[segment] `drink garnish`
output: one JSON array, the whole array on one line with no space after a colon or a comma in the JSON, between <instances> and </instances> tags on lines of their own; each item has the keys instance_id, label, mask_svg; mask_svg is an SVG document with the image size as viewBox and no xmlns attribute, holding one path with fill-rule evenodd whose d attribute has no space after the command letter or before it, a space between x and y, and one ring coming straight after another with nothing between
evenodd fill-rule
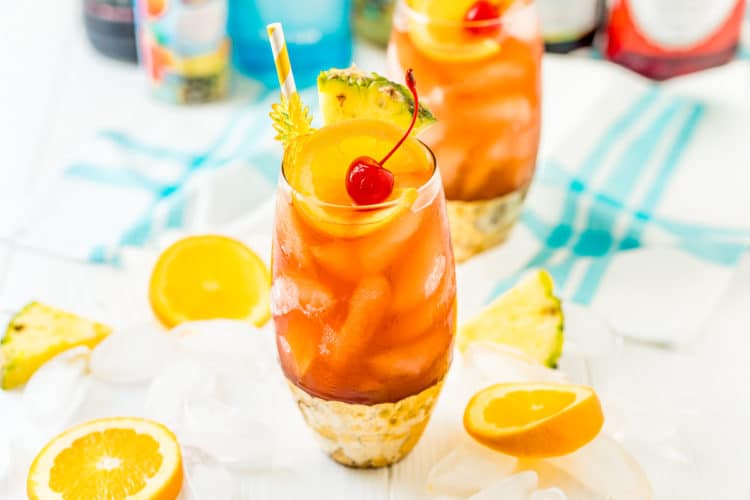
<instances>
[{"instance_id":1,"label":"drink garnish","mask_svg":"<svg viewBox=\"0 0 750 500\"><path fill-rule=\"evenodd\" d=\"M529 274L511 289L496 299L477 315L465 322L459 329L457 336L457 344L460 350L465 352L473 342L486 342L508 346L518 350L540 363L550 367L555 367L562 353L564 338L564 318L560 300L554 295L554 283L551 276L544 270L539 269Z\"/></svg>"},{"instance_id":2,"label":"drink garnish","mask_svg":"<svg viewBox=\"0 0 750 500\"><path fill-rule=\"evenodd\" d=\"M411 120L414 109L413 97L407 87L375 73L362 70L354 65L345 69L331 69L321 72L318 78L319 101L322 123L327 126L354 119L374 119L394 124L401 128L407 127ZM436 120L428 108L421 104L417 121L412 132L413 136L419 134L434 124Z\"/></svg>"},{"instance_id":3,"label":"drink garnish","mask_svg":"<svg viewBox=\"0 0 750 500\"><path fill-rule=\"evenodd\" d=\"M469 23L481 23L475 26L470 25L465 28L470 33L479 36L486 36L494 34L497 30L497 26L493 25L482 25L481 21L492 21L498 19L500 15L500 10L498 6L487 0L479 0L470 6L465 15L464 20Z\"/></svg>"},{"instance_id":4,"label":"drink garnish","mask_svg":"<svg viewBox=\"0 0 750 500\"><path fill-rule=\"evenodd\" d=\"M383 159L379 161L369 156L361 156L352 161L347 172L346 181L346 188L349 195L357 205L371 205L386 201L393 191L395 180L392 172L384 167L385 162L398 150L411 133L419 116L419 102L413 70L408 69L405 78L406 84L414 99L414 107L411 122L406 132L396 144Z\"/></svg>"},{"instance_id":5,"label":"drink garnish","mask_svg":"<svg viewBox=\"0 0 750 500\"><path fill-rule=\"evenodd\" d=\"M280 103L273 103L270 115L273 123L273 127L277 133L275 139L282 142L285 148L287 147L290 142L297 138L310 133L315 129L311 126L312 120L308 106L303 103L298 93L294 93L289 97L282 95Z\"/></svg>"}]
</instances>

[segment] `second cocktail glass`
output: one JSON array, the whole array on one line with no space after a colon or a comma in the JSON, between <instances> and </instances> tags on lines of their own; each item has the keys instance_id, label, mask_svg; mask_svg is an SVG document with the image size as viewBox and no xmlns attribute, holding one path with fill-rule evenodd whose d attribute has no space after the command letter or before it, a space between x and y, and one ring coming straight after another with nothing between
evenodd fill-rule
<instances>
[{"instance_id":1,"label":"second cocktail glass","mask_svg":"<svg viewBox=\"0 0 750 500\"><path fill-rule=\"evenodd\" d=\"M389 73L393 76L402 74L405 68L412 68L419 76L418 88L423 100L438 119L438 123L421 138L433 149L439 163L447 197L456 259L462 261L503 241L520 215L521 207L535 170L540 131L541 97L540 67L543 48L536 7L532 0L474 1L402 0L397 5L388 57Z\"/></svg>"}]
</instances>

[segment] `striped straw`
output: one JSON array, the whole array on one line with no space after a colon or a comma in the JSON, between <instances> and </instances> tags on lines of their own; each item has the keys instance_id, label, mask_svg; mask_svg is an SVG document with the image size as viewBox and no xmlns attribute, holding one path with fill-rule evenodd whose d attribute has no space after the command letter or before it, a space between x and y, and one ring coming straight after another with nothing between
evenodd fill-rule
<instances>
[{"instance_id":1,"label":"striped straw","mask_svg":"<svg viewBox=\"0 0 750 500\"><path fill-rule=\"evenodd\" d=\"M290 61L281 23L272 23L267 26L267 31L273 53L275 65L283 97L289 98L296 93L296 88L294 78L292 73Z\"/></svg>"}]
</instances>

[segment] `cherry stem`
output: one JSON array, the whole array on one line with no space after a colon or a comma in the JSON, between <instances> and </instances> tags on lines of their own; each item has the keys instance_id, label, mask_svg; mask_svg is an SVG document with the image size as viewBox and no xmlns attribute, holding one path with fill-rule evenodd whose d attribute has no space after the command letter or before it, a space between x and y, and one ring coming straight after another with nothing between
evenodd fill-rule
<instances>
[{"instance_id":1,"label":"cherry stem","mask_svg":"<svg viewBox=\"0 0 750 500\"><path fill-rule=\"evenodd\" d=\"M419 100L416 88L416 82L413 74L413 70L411 68L406 71L405 80L406 84L412 95L414 100L414 109L412 119L409 127L404 135L388 154L378 163L382 167L387 160L393 155L408 137L415 126L419 111Z\"/></svg>"}]
</instances>

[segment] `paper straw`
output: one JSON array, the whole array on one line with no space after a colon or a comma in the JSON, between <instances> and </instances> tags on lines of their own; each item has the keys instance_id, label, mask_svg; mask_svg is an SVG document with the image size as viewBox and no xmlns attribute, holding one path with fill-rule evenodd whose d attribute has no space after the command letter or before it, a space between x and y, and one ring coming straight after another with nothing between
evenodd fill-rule
<instances>
[{"instance_id":1,"label":"paper straw","mask_svg":"<svg viewBox=\"0 0 750 500\"><path fill-rule=\"evenodd\" d=\"M266 26L274 58L275 65L282 94L284 97L289 98L296 93L296 88L294 78L292 73L290 61L281 23L273 23Z\"/></svg>"}]
</instances>

